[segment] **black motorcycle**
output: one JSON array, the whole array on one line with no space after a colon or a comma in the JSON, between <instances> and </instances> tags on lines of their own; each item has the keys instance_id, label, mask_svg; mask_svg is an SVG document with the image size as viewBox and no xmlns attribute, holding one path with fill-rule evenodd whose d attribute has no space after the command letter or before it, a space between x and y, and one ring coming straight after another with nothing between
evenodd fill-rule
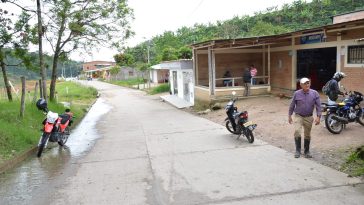
<instances>
[{"instance_id":1,"label":"black motorcycle","mask_svg":"<svg viewBox=\"0 0 364 205\"><path fill-rule=\"evenodd\" d=\"M254 142L254 138L253 131L257 126L257 124L253 123L254 122L248 120L248 112L246 111L238 112L237 107L234 105L236 100L235 96L236 92L232 92L233 96L231 100L229 101L225 107L226 113L228 117L225 119L225 123L227 130L233 134L239 135L237 139L239 139L241 135L243 135L247 137L249 143L253 143Z\"/></svg>"},{"instance_id":2,"label":"black motorcycle","mask_svg":"<svg viewBox=\"0 0 364 205\"><path fill-rule=\"evenodd\" d=\"M322 109L325 114L326 112L325 121L325 126L331 133L335 134L339 134L345 127L348 123L357 122L363 126L364 126L364 108L361 108L360 103L364 100L364 96L359 92L356 91L352 92L350 91L348 96L340 103L332 105L328 105L327 103L322 103Z\"/></svg>"}]
</instances>

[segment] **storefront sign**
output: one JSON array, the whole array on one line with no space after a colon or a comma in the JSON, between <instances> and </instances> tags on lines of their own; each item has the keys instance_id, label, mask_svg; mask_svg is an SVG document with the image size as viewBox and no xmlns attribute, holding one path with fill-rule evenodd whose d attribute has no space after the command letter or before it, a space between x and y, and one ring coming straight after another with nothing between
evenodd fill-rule
<instances>
[{"instance_id":1,"label":"storefront sign","mask_svg":"<svg viewBox=\"0 0 364 205\"><path fill-rule=\"evenodd\" d=\"M323 42L323 34L314 34L316 35L302 36L300 39L300 43L303 44L307 44L316 43Z\"/></svg>"}]
</instances>

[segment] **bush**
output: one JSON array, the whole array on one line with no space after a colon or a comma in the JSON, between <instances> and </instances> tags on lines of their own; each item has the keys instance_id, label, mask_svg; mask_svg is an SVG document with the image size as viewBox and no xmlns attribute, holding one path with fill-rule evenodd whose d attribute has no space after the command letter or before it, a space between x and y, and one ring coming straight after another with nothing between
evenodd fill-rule
<instances>
[{"instance_id":1,"label":"bush","mask_svg":"<svg viewBox=\"0 0 364 205\"><path fill-rule=\"evenodd\" d=\"M162 84L158 86L151 89L148 93L151 95L153 95L159 93L169 92L170 90L170 86L167 82L166 84Z\"/></svg>"}]
</instances>

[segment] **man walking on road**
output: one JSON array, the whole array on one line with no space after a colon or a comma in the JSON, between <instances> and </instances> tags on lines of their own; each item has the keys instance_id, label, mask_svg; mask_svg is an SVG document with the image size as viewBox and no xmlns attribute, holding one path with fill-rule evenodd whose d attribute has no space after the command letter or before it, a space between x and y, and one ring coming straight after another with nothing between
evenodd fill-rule
<instances>
[{"instance_id":1,"label":"man walking on road","mask_svg":"<svg viewBox=\"0 0 364 205\"><path fill-rule=\"evenodd\" d=\"M314 107L316 107L316 114L317 116L315 120L315 125L318 125L320 123L321 111L321 105L320 98L318 92L310 88L310 80L307 78L302 78L300 81L300 85L302 89L295 91L291 103L289 107L289 113L288 120L291 125L293 121L292 118L293 111L295 113L294 118L294 122L295 130L294 135L296 150L295 154L295 158L299 158L301 154L301 131L303 126L304 132L304 156L307 158L312 158L309 150L310 144L311 134L311 130L314 119L313 114Z\"/></svg>"},{"instance_id":2,"label":"man walking on road","mask_svg":"<svg viewBox=\"0 0 364 205\"><path fill-rule=\"evenodd\" d=\"M250 94L251 78L252 78L250 70L250 68L246 68L243 74L243 79L244 89L245 87L244 92L244 96L249 96Z\"/></svg>"}]
</instances>

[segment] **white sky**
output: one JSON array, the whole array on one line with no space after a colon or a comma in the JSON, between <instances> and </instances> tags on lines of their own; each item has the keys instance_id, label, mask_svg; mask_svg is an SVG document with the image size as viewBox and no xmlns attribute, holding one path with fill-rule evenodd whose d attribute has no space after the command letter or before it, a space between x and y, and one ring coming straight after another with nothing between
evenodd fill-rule
<instances>
[{"instance_id":1,"label":"white sky","mask_svg":"<svg viewBox=\"0 0 364 205\"><path fill-rule=\"evenodd\" d=\"M196 23L201 23L206 24L210 22L214 23L219 20L221 21L233 18L235 16L252 15L256 12L263 11L270 7L275 6L281 7L284 3L291 3L295 0L210 0L129 0L129 7L133 8L135 19L132 23L132 30L136 33L134 37L128 40L127 45L134 46L141 42L163 33L166 31L175 31L183 26L191 27ZM115 50L105 49L101 49L100 52L95 52L94 56L89 56L88 60L113 60L112 56L118 52Z\"/></svg>"},{"instance_id":2,"label":"white sky","mask_svg":"<svg viewBox=\"0 0 364 205\"><path fill-rule=\"evenodd\" d=\"M131 22L132 30L136 33L135 36L128 40L127 45L131 47L160 34L162 34L166 31L174 31L184 26L190 27L197 23L201 24L214 23L219 20L221 21L233 18L235 16L252 15L256 12L263 11L270 7L275 6L281 7L284 3L291 3L295 0L210 0L129 0L129 7L133 8L135 20ZM105 48L98 50L94 50L92 57L85 53L75 53L71 54L71 58L75 60L85 61L100 60L113 60L113 57L118 51L114 49ZM0 3L0 8L6 5ZM49 50L45 45L44 50ZM36 4L33 0L32 3ZM310 0L305 1L310 2Z\"/></svg>"}]
</instances>

